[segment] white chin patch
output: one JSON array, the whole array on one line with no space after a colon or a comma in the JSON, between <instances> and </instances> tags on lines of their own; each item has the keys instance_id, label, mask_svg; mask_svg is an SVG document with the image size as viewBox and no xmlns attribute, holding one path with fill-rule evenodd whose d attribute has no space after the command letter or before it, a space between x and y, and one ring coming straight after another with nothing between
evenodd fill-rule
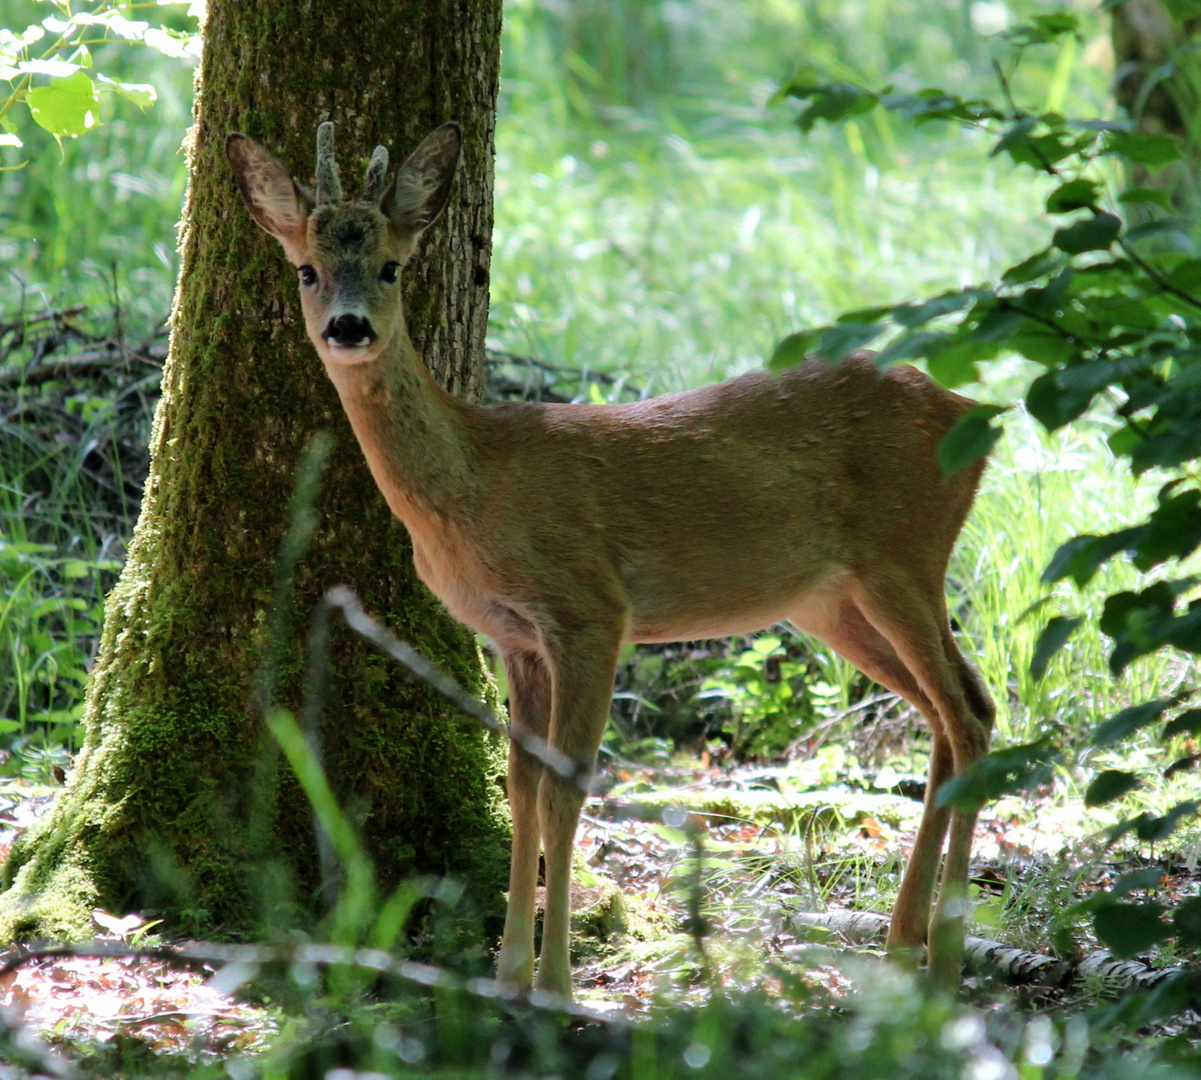
<instances>
[{"instance_id":1,"label":"white chin patch","mask_svg":"<svg viewBox=\"0 0 1201 1080\"><path fill-rule=\"evenodd\" d=\"M326 348L332 356L340 360L351 362L367 359L369 355L370 340L365 338L359 343L352 345L327 343Z\"/></svg>"}]
</instances>

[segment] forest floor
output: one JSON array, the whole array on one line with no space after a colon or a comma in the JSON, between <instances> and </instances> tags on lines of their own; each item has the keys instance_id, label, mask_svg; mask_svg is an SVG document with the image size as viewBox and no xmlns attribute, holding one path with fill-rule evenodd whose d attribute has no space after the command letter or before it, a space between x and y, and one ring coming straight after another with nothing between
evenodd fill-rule
<instances>
[{"instance_id":1,"label":"forest floor","mask_svg":"<svg viewBox=\"0 0 1201 1080\"><path fill-rule=\"evenodd\" d=\"M606 796L589 799L578 832L576 981L583 1005L606 1016L643 1017L662 999L700 1004L716 984L735 994L758 989L771 998L781 973L788 970L834 1001L849 992L870 967L845 963L849 950L836 934L799 924L796 913L853 908L888 910L880 882L895 875L913 839L921 803L897 794L837 783L805 792L793 788L801 778L794 767L701 768L654 769L626 766L610 770L615 785ZM0 975L0 1002L13 1022L69 1053L136 1044L141 1051L207 1061L262 1052L285 1022L281 1010L268 1002L239 1000L218 964L202 971L135 956L58 956L24 962ZM1045 901L1054 868L1079 859L1070 828L1049 791L1040 801L994 805L981 814L972 869L977 914L985 920L971 932L1046 951L1049 912L1034 908L1026 915L1043 934L1039 942L1009 914L1005 931L996 930L1000 909ZM9 780L0 789L0 859L16 835L47 809L55 788ZM116 915L97 911L96 940L115 949L186 942L158 937L154 913ZM1106 862L1064 883L1051 902L1059 912L1131 866ZM1022 1008L1081 1001L1082 989L1040 988L1024 993ZM1191 861L1162 864L1178 889L1196 892L1197 875ZM697 909L705 916L701 937L682 930ZM880 956L880 949L859 946L856 955Z\"/></svg>"}]
</instances>

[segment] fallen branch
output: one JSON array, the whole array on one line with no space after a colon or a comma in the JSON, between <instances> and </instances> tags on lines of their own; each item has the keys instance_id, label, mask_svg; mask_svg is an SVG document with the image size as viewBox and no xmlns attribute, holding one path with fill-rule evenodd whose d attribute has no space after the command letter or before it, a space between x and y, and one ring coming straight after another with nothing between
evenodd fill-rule
<instances>
[{"instance_id":1,"label":"fallen branch","mask_svg":"<svg viewBox=\"0 0 1201 1080\"><path fill-rule=\"evenodd\" d=\"M1009 985L1033 985L1059 989L1067 988L1085 979L1096 979L1112 991L1149 990L1184 971L1179 967L1155 969L1135 960L1118 960L1103 950L1095 950L1076 960L1056 958L976 936L967 936L965 940L965 962L969 972L1000 980ZM796 927L824 927L833 931L851 943L863 945L883 945L890 918L877 913L833 910L825 913L795 913L791 920Z\"/></svg>"},{"instance_id":2,"label":"fallen branch","mask_svg":"<svg viewBox=\"0 0 1201 1080\"><path fill-rule=\"evenodd\" d=\"M93 376L107 374L115 368L137 362L153 367L160 367L167 354L167 346L146 344L136 349L130 349L108 342L100 346L67 356L39 361L27 366L8 365L0 369L0 388L9 388L22 385L34 386L65 377Z\"/></svg>"}]
</instances>

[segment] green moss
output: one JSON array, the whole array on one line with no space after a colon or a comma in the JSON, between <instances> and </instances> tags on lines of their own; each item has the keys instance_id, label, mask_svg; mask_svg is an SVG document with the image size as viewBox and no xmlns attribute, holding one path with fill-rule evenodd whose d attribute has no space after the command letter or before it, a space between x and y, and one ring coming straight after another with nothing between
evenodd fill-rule
<instances>
[{"instance_id":1,"label":"green moss","mask_svg":"<svg viewBox=\"0 0 1201 1080\"><path fill-rule=\"evenodd\" d=\"M717 789L706 792L688 791L686 800L689 810L743 820L765 826L777 826L795 829L813 823L835 827L857 824L870 818L900 827L913 827L921 817L922 804L911 799L895 795L834 788L824 788L816 791L784 792L764 789L744 791ZM679 792L667 789L638 794L639 803L649 808L680 805L681 796Z\"/></svg>"}]
</instances>

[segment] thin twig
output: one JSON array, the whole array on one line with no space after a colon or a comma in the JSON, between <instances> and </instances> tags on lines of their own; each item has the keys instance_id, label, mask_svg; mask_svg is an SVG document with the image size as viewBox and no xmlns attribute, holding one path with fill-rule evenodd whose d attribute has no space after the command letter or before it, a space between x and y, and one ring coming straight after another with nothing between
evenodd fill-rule
<instances>
[{"instance_id":1,"label":"thin twig","mask_svg":"<svg viewBox=\"0 0 1201 1080\"><path fill-rule=\"evenodd\" d=\"M50 321L56 322L82 314L87 311L87 305L81 304L67 308L48 312L38 315L22 317L13 321L0 324L0 336L14 330L22 330L31 326Z\"/></svg>"},{"instance_id":2,"label":"thin twig","mask_svg":"<svg viewBox=\"0 0 1201 1080\"><path fill-rule=\"evenodd\" d=\"M592 773L591 763L575 761L528 731L505 724L492 710L468 693L454 680L436 667L365 612L353 591L344 586L336 586L327 592L322 602L341 613L348 626L402 665L458 708L492 732L505 736L558 775L587 793Z\"/></svg>"},{"instance_id":3,"label":"thin twig","mask_svg":"<svg viewBox=\"0 0 1201 1080\"><path fill-rule=\"evenodd\" d=\"M101 375L134 362L158 368L166 358L167 350L165 346L146 345L136 350L120 347L111 342L79 353L55 359L42 359L27 367L7 366L0 368L0 387L33 386L64 377Z\"/></svg>"},{"instance_id":4,"label":"thin twig","mask_svg":"<svg viewBox=\"0 0 1201 1080\"><path fill-rule=\"evenodd\" d=\"M613 1027L623 1027L625 1023L543 991L520 994L510 986L488 978L465 978L431 965L396 958L382 949L349 947L327 944L271 945L192 943L174 947L136 948L119 943L96 941L78 944L28 948L21 947L0 966L0 977L39 960L65 957L139 959L210 971L216 966L239 965L246 969L246 979L253 978L262 966L304 964L324 966L341 965L370 969L415 985L458 991L479 999L564 1014Z\"/></svg>"}]
</instances>

